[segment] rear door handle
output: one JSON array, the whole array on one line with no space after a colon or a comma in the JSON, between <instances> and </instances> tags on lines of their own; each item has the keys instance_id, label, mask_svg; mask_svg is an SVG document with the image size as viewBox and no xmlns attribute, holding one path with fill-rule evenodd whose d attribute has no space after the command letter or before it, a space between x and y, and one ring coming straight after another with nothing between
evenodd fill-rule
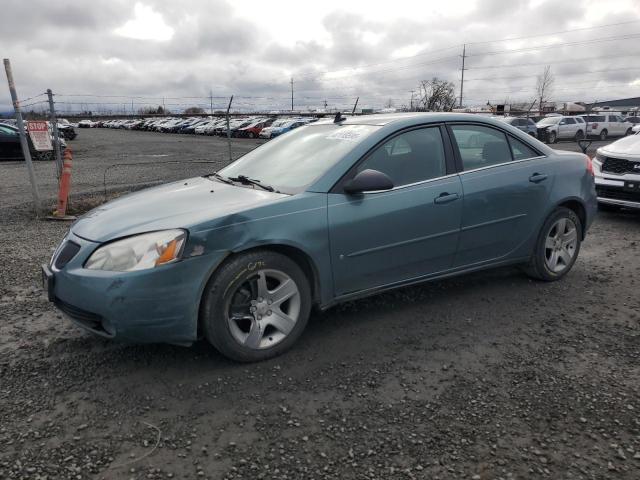
<instances>
[{"instance_id":1,"label":"rear door handle","mask_svg":"<svg viewBox=\"0 0 640 480\"><path fill-rule=\"evenodd\" d=\"M529 181L533 183L538 183L543 181L547 179L549 177L548 176L544 174L535 173L529 177Z\"/></svg>"},{"instance_id":2,"label":"rear door handle","mask_svg":"<svg viewBox=\"0 0 640 480\"><path fill-rule=\"evenodd\" d=\"M456 200L460 197L458 193L450 193L444 192L434 199L434 203L439 204L445 204Z\"/></svg>"}]
</instances>

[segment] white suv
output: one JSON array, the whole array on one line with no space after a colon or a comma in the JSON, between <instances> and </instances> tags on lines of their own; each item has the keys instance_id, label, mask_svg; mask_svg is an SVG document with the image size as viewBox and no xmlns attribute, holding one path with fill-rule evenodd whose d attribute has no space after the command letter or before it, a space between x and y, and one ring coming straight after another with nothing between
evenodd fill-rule
<instances>
[{"instance_id":1,"label":"white suv","mask_svg":"<svg viewBox=\"0 0 640 480\"><path fill-rule=\"evenodd\" d=\"M597 136L601 140L606 140L608 136L620 136L631 135L633 124L626 122L619 114L603 113L583 115L582 116L587 123L587 136Z\"/></svg>"},{"instance_id":2,"label":"white suv","mask_svg":"<svg viewBox=\"0 0 640 480\"><path fill-rule=\"evenodd\" d=\"M612 208L623 207L640 209L640 135L631 135L598 149L592 163L594 172L598 201L601 206Z\"/></svg>"},{"instance_id":3,"label":"white suv","mask_svg":"<svg viewBox=\"0 0 640 480\"><path fill-rule=\"evenodd\" d=\"M544 140L548 143L556 143L558 139L571 139L580 140L585 138L586 126L584 119L579 116L559 116L554 116L546 117L536 123L538 139Z\"/></svg>"}]
</instances>

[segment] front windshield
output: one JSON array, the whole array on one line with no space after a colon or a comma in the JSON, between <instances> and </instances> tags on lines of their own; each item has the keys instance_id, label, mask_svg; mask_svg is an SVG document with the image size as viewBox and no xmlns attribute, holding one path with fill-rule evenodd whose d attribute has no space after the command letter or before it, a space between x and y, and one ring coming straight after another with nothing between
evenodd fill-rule
<instances>
[{"instance_id":1,"label":"front windshield","mask_svg":"<svg viewBox=\"0 0 640 480\"><path fill-rule=\"evenodd\" d=\"M253 150L217 173L229 177L247 176L284 193L296 193L301 191L346 155L364 138L381 127L368 125L345 125L323 124L325 125L302 126L275 139Z\"/></svg>"},{"instance_id":2,"label":"front windshield","mask_svg":"<svg viewBox=\"0 0 640 480\"><path fill-rule=\"evenodd\" d=\"M559 123L561 119L561 117L548 117L539 121L538 123L542 125L551 125Z\"/></svg>"}]
</instances>

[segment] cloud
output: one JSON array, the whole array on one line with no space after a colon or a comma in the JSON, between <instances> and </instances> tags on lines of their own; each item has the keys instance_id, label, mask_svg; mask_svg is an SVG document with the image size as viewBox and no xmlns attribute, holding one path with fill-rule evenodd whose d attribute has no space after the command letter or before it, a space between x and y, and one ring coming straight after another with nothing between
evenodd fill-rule
<instances>
[{"instance_id":1,"label":"cloud","mask_svg":"<svg viewBox=\"0 0 640 480\"><path fill-rule=\"evenodd\" d=\"M125 37L142 40L147 40L168 41L174 36L174 29L168 26L161 15L153 10L152 8L141 3L135 3L134 18L128 21L122 26L114 30L116 34Z\"/></svg>"},{"instance_id":2,"label":"cloud","mask_svg":"<svg viewBox=\"0 0 640 480\"><path fill-rule=\"evenodd\" d=\"M406 104L420 80L437 76L459 84L462 46L466 42L465 98L471 103L532 98L536 77L548 63L556 77L553 95L560 101L639 96L640 67L632 63L640 36L640 22L598 29L584 30L516 39L515 38L640 19L640 4L632 0L618 0L612 8L602 9L596 0L583 0L580 8L561 2L533 0L503 1L448 0L440 3L397 0L392 5L358 0L349 1L327 0L317 3L211 0L142 0L136 4L127 0L98 0L80 3L75 0L4 0L0 31L3 56L11 58L20 96L24 98L53 88L60 108L79 108L80 104L91 104L93 109L119 109L135 95L155 104L170 97L176 110L191 103L207 104L210 90L220 106L234 93L239 104L264 108L284 107L290 103L290 76L294 78L296 104L320 106L326 99L330 107L348 108L359 95L361 106L381 106L391 97L396 105ZM0 112L10 105L7 88L0 88ZM98 97L65 97L61 94L123 95L113 99ZM594 43L579 43L593 39L602 39Z\"/></svg>"}]
</instances>

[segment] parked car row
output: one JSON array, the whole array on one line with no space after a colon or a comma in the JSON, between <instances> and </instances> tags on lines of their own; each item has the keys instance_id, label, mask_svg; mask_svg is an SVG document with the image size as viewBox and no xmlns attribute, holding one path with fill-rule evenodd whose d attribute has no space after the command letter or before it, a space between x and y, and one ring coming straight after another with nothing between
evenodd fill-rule
<instances>
[{"instance_id":1,"label":"parked car row","mask_svg":"<svg viewBox=\"0 0 640 480\"><path fill-rule=\"evenodd\" d=\"M173 133L227 136L227 121L225 117L214 117L169 117L146 119L122 119L99 121L82 120L78 126L82 128L94 128L98 127L120 129L151 131L166 133ZM289 117L285 118L271 117L249 116L245 117L234 117L230 119L228 127L231 136L237 138L272 138L303 125L317 120L317 118L309 117Z\"/></svg>"},{"instance_id":2,"label":"parked car row","mask_svg":"<svg viewBox=\"0 0 640 480\"><path fill-rule=\"evenodd\" d=\"M602 112L569 116L555 115L546 117L538 121L536 125L538 138L549 143L554 143L562 139L572 139L577 141L589 137L594 137L603 141L610 137L619 137L634 134L633 128L637 121L636 117L623 118L621 115L609 112L603 113Z\"/></svg>"}]
</instances>

